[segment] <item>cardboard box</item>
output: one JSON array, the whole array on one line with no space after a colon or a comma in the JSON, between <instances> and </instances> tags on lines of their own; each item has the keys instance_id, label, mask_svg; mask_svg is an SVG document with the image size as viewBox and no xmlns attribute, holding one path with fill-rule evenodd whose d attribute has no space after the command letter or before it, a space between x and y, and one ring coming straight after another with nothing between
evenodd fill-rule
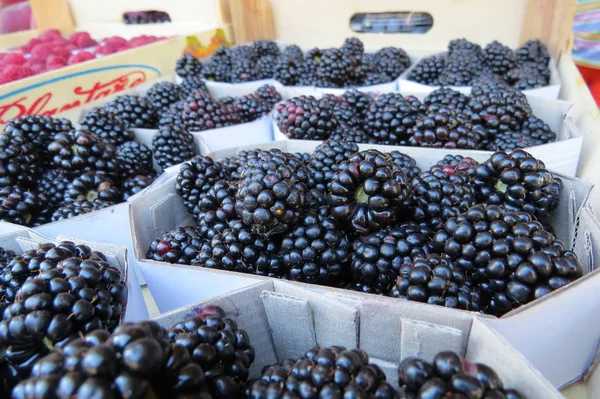
<instances>
[{"instance_id":1,"label":"cardboard box","mask_svg":"<svg viewBox=\"0 0 600 399\"><path fill-rule=\"evenodd\" d=\"M406 301L398 301L374 296L355 298L319 291L308 290L283 281L273 280L258 283L216 298L172 311L154 320L167 328L197 314L204 306L211 305L219 306L247 332L256 353L256 359L250 369L250 377L259 377L262 367L300 356L316 345L330 346L340 345L350 349L359 347L369 353L370 361L381 367L391 385L397 388L397 366L405 357L416 356L431 361L436 353L445 350L453 350L470 361L483 363L493 368L503 380L505 386L518 390L527 398L563 398L546 379L496 332L487 326L484 319L465 312L445 313L443 308L432 306L422 306Z\"/></svg>"}]
</instances>

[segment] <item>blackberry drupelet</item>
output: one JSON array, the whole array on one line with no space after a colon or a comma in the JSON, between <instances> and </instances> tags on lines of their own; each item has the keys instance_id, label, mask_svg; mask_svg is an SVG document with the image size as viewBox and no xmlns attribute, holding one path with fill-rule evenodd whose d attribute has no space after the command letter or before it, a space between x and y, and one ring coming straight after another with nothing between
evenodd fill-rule
<instances>
[{"instance_id":1,"label":"blackberry drupelet","mask_svg":"<svg viewBox=\"0 0 600 399\"><path fill-rule=\"evenodd\" d=\"M560 198L561 180L553 177L552 173L545 169L544 163L523 150L516 150L509 153L499 152L494 153L487 161L474 168L471 179L475 186L481 202L496 205L501 205L512 211L522 211L538 218L546 218L549 212L557 207Z\"/></svg>"},{"instance_id":2,"label":"blackberry drupelet","mask_svg":"<svg viewBox=\"0 0 600 399\"><path fill-rule=\"evenodd\" d=\"M484 57L486 62L486 65L491 68L493 72L501 75L513 68L516 64L515 55L513 51L508 47L503 45L497 41L493 41L486 46L483 50Z\"/></svg>"},{"instance_id":3,"label":"blackberry drupelet","mask_svg":"<svg viewBox=\"0 0 600 399\"><path fill-rule=\"evenodd\" d=\"M271 109L270 105L267 101L255 94L247 94L236 99L233 104L233 108L240 117L242 123L247 123L261 118L269 113Z\"/></svg>"},{"instance_id":4,"label":"blackberry drupelet","mask_svg":"<svg viewBox=\"0 0 600 399\"><path fill-rule=\"evenodd\" d=\"M184 264L191 265L206 244L206 240L201 237L198 227L194 226L185 226L176 228L163 234L163 236L152 241L146 254L147 259L166 262L174 264Z\"/></svg>"},{"instance_id":5,"label":"blackberry drupelet","mask_svg":"<svg viewBox=\"0 0 600 399\"><path fill-rule=\"evenodd\" d=\"M64 118L53 118L49 116L35 115L27 115L22 117L10 120L4 127L4 133L8 134L14 137L19 136L23 138L27 142L33 145L37 151L42 152L46 150L47 146L52 140L54 134L73 129L72 122Z\"/></svg>"},{"instance_id":6,"label":"blackberry drupelet","mask_svg":"<svg viewBox=\"0 0 600 399\"><path fill-rule=\"evenodd\" d=\"M436 232L432 241L433 250L445 253L466 273L471 276L471 280L481 291L481 309L486 313L500 316L521 305L529 302L568 284L582 275L582 269L574 253L565 249L564 245L550 233L544 230L542 224L536 221L527 213L510 211L501 206L477 204L456 218L451 218L444 224L444 228Z\"/></svg>"},{"instance_id":7,"label":"blackberry drupelet","mask_svg":"<svg viewBox=\"0 0 600 399\"><path fill-rule=\"evenodd\" d=\"M302 95L279 103L276 107L275 119L279 130L291 139L318 140L326 140L339 123L334 116L332 110L321 106L320 102L311 96L306 96Z\"/></svg>"},{"instance_id":8,"label":"blackberry drupelet","mask_svg":"<svg viewBox=\"0 0 600 399\"><path fill-rule=\"evenodd\" d=\"M131 95L122 95L124 96L119 96L105 106L109 111L114 113L117 116L130 128L147 128L152 129L156 128L157 120L157 116L156 111L148 101L143 97Z\"/></svg>"},{"instance_id":9,"label":"blackberry drupelet","mask_svg":"<svg viewBox=\"0 0 600 399\"><path fill-rule=\"evenodd\" d=\"M415 257L429 254L431 249L428 243L433 232L425 226L420 226L413 222L406 222L357 238L353 243L353 250L351 260L351 271L355 283L359 283L370 292L378 293L383 292L387 293L399 274L402 265L412 262Z\"/></svg>"},{"instance_id":10,"label":"blackberry drupelet","mask_svg":"<svg viewBox=\"0 0 600 399\"><path fill-rule=\"evenodd\" d=\"M141 174L149 174L153 172L152 164L153 165L152 151L144 144L133 141L129 141L122 144L117 147L117 159L120 167L124 175L123 178L130 177Z\"/></svg>"},{"instance_id":11,"label":"blackberry drupelet","mask_svg":"<svg viewBox=\"0 0 600 399\"><path fill-rule=\"evenodd\" d=\"M268 103L271 108L275 106L275 104L281 101L282 97L281 95L274 86L266 84L260 87L256 90L254 94L263 99Z\"/></svg>"},{"instance_id":12,"label":"blackberry drupelet","mask_svg":"<svg viewBox=\"0 0 600 399\"><path fill-rule=\"evenodd\" d=\"M196 132L205 130L230 126L239 123L239 115L230 112L215 100L208 93L194 93L182 101L183 107L182 120L186 129Z\"/></svg>"},{"instance_id":13,"label":"blackberry drupelet","mask_svg":"<svg viewBox=\"0 0 600 399\"><path fill-rule=\"evenodd\" d=\"M158 113L161 113L168 109L170 105L180 100L184 94L184 89L179 85L172 82L165 81L156 83L147 91L146 96L147 100ZM183 80L187 82L187 79Z\"/></svg>"},{"instance_id":14,"label":"blackberry drupelet","mask_svg":"<svg viewBox=\"0 0 600 399\"><path fill-rule=\"evenodd\" d=\"M186 78L192 76L200 76L203 71L203 66L201 62L193 56L188 54L183 54L176 62L175 71L178 76L182 78Z\"/></svg>"},{"instance_id":15,"label":"blackberry drupelet","mask_svg":"<svg viewBox=\"0 0 600 399\"><path fill-rule=\"evenodd\" d=\"M445 148L458 148L475 149L479 148L481 139L477 133L475 132L466 115L459 111L443 106L431 105L428 110L426 115L417 119L413 129L413 134L409 141L410 144L415 146Z\"/></svg>"},{"instance_id":16,"label":"blackberry drupelet","mask_svg":"<svg viewBox=\"0 0 600 399\"><path fill-rule=\"evenodd\" d=\"M366 118L369 107L374 101L373 97L370 94L359 91L355 89L351 89L344 92L341 96L344 101L355 111L356 115L362 119Z\"/></svg>"},{"instance_id":17,"label":"blackberry drupelet","mask_svg":"<svg viewBox=\"0 0 600 399\"><path fill-rule=\"evenodd\" d=\"M342 87L347 86L348 77L352 76L359 70L361 61L346 53L338 49L332 48L324 51L321 57L316 73L317 85L321 87Z\"/></svg>"},{"instance_id":18,"label":"blackberry drupelet","mask_svg":"<svg viewBox=\"0 0 600 399\"><path fill-rule=\"evenodd\" d=\"M345 281L348 273L351 246L345 234L338 226L337 222L333 217L310 211L303 216L302 221L282 238L281 251L283 264L289 273L289 278L296 281L341 287Z\"/></svg>"},{"instance_id":19,"label":"blackberry drupelet","mask_svg":"<svg viewBox=\"0 0 600 399\"><path fill-rule=\"evenodd\" d=\"M64 172L59 169L49 170L43 173L37 181L35 189L36 193L42 194L47 201L47 204L51 207L56 207L62 204L64 200L64 195L71 180Z\"/></svg>"},{"instance_id":20,"label":"blackberry drupelet","mask_svg":"<svg viewBox=\"0 0 600 399\"><path fill-rule=\"evenodd\" d=\"M193 157L189 162L182 164L176 179L175 188L176 192L182 197L184 204L189 213L194 215L194 209L199 205L202 198L219 180L223 180L226 176L222 166L220 163L207 156L198 155Z\"/></svg>"},{"instance_id":21,"label":"blackberry drupelet","mask_svg":"<svg viewBox=\"0 0 600 399\"><path fill-rule=\"evenodd\" d=\"M433 91L426 96L423 102L427 106L434 104L440 105L445 107L452 108L458 110L464 110L469 100L467 96L458 91L445 87L441 88Z\"/></svg>"},{"instance_id":22,"label":"blackberry drupelet","mask_svg":"<svg viewBox=\"0 0 600 399\"><path fill-rule=\"evenodd\" d=\"M388 93L380 96L371 104L366 114L365 127L366 133L380 144L399 145L407 145L420 110L417 109L399 93Z\"/></svg>"},{"instance_id":23,"label":"blackberry drupelet","mask_svg":"<svg viewBox=\"0 0 600 399\"><path fill-rule=\"evenodd\" d=\"M293 156L305 164L309 164L308 163L311 157L311 154L306 152L295 152L297 153L292 153Z\"/></svg>"},{"instance_id":24,"label":"blackberry drupelet","mask_svg":"<svg viewBox=\"0 0 600 399\"><path fill-rule=\"evenodd\" d=\"M343 161L338 167L327 187L327 202L332 210L332 215L346 226L360 234L372 232L394 223L398 215L406 210L410 197L410 185L406 177L388 155L382 153L377 150L366 150L354 154L347 161Z\"/></svg>"},{"instance_id":25,"label":"blackberry drupelet","mask_svg":"<svg viewBox=\"0 0 600 399\"><path fill-rule=\"evenodd\" d=\"M90 202L86 200L81 201L75 201L70 203L64 204L57 208L52 214L51 219L53 222L67 219L88 213L98 210L103 209L112 205L114 203L98 201Z\"/></svg>"},{"instance_id":26,"label":"blackberry drupelet","mask_svg":"<svg viewBox=\"0 0 600 399\"><path fill-rule=\"evenodd\" d=\"M411 64L410 58L405 51L399 48L391 47L386 47L377 51L374 55L374 60L380 71L388 77L388 81L392 81L398 78Z\"/></svg>"},{"instance_id":27,"label":"blackberry drupelet","mask_svg":"<svg viewBox=\"0 0 600 399\"><path fill-rule=\"evenodd\" d=\"M420 168L416 164L416 160L408 155L395 150L386 154L391 157L393 163L397 165L400 169L406 176L408 181L410 181L421 173Z\"/></svg>"},{"instance_id":28,"label":"blackberry drupelet","mask_svg":"<svg viewBox=\"0 0 600 399\"><path fill-rule=\"evenodd\" d=\"M201 77L187 77L181 81L180 87L182 88L183 92L180 98L180 100L189 95L200 92L209 93L208 88L207 90L206 84ZM167 110L162 111L166 112Z\"/></svg>"},{"instance_id":29,"label":"blackberry drupelet","mask_svg":"<svg viewBox=\"0 0 600 399\"><path fill-rule=\"evenodd\" d=\"M32 187L40 171L42 161L38 152L32 144L28 142L26 137L22 136L13 136L3 132L0 136L0 187L5 187L15 185L19 185L25 187Z\"/></svg>"},{"instance_id":30,"label":"blackberry drupelet","mask_svg":"<svg viewBox=\"0 0 600 399\"><path fill-rule=\"evenodd\" d=\"M364 53L364 46L361 40L357 38L354 37L350 38L346 38L341 48L341 51L345 52L358 59L362 57Z\"/></svg>"},{"instance_id":31,"label":"blackberry drupelet","mask_svg":"<svg viewBox=\"0 0 600 399\"><path fill-rule=\"evenodd\" d=\"M196 154L194 139L193 135L183 128L175 125L161 126L158 131L154 136L152 140L152 149L156 160L158 164L163 170L169 167L186 161L192 158Z\"/></svg>"},{"instance_id":32,"label":"blackberry drupelet","mask_svg":"<svg viewBox=\"0 0 600 399\"><path fill-rule=\"evenodd\" d=\"M257 40L252 43L252 48L254 55L257 59L263 57L267 56L278 57L281 55L281 51L279 47L275 41L269 40Z\"/></svg>"},{"instance_id":33,"label":"blackberry drupelet","mask_svg":"<svg viewBox=\"0 0 600 399\"><path fill-rule=\"evenodd\" d=\"M480 311L480 296L478 290L472 287L466 276L465 272L444 256L431 254L425 257L417 257L410 263L402 265L398 277L390 290L390 295L393 297L465 310Z\"/></svg>"},{"instance_id":34,"label":"blackberry drupelet","mask_svg":"<svg viewBox=\"0 0 600 399\"><path fill-rule=\"evenodd\" d=\"M422 59L417 64L410 72L408 79L415 81L422 84L431 85L437 85L439 76L446 66L446 56L431 56Z\"/></svg>"},{"instance_id":35,"label":"blackberry drupelet","mask_svg":"<svg viewBox=\"0 0 600 399\"><path fill-rule=\"evenodd\" d=\"M481 363L473 363L450 351L445 351L435 355L431 364L424 360L414 357L407 357L400 364L398 368L398 384L401 389L400 398L417 397L444 397L461 398L465 397L520 399L525 399L518 391L505 388L503 382L493 369Z\"/></svg>"},{"instance_id":36,"label":"blackberry drupelet","mask_svg":"<svg viewBox=\"0 0 600 399\"><path fill-rule=\"evenodd\" d=\"M338 167L340 163L349 159L351 155L359 151L358 146L354 143L346 141L339 141L327 140L315 148L307 165L309 173L309 188L319 190L317 191L325 192L327 185L332 179L337 171Z\"/></svg>"},{"instance_id":37,"label":"blackberry drupelet","mask_svg":"<svg viewBox=\"0 0 600 399\"><path fill-rule=\"evenodd\" d=\"M123 199L126 201L131 197L135 195L151 185L155 179L155 177L152 173L152 175L137 175L129 178L124 181L121 186L121 190L123 194Z\"/></svg>"},{"instance_id":38,"label":"blackberry drupelet","mask_svg":"<svg viewBox=\"0 0 600 399\"><path fill-rule=\"evenodd\" d=\"M102 172L87 172L73 179L68 186L64 196L64 202L68 204L77 201L101 202L116 203L121 202L122 194L118 186L112 179Z\"/></svg>"},{"instance_id":39,"label":"blackberry drupelet","mask_svg":"<svg viewBox=\"0 0 600 399\"><path fill-rule=\"evenodd\" d=\"M331 347L316 347L311 349L301 358L284 360L281 364L273 365L263 368L260 378L249 382L246 391L246 397L259 399L274 398L301 398L305 397L326 398L339 398L392 399L397 398L397 394L392 386L386 382L385 374L377 365L370 363L368 354L360 349L347 350L343 347L335 346Z\"/></svg>"},{"instance_id":40,"label":"blackberry drupelet","mask_svg":"<svg viewBox=\"0 0 600 399\"><path fill-rule=\"evenodd\" d=\"M543 65L547 67L550 61L550 56L546 46L539 40L529 40L515 52L516 57L518 62L534 62Z\"/></svg>"},{"instance_id":41,"label":"blackberry drupelet","mask_svg":"<svg viewBox=\"0 0 600 399\"><path fill-rule=\"evenodd\" d=\"M31 191L23 189L17 186L8 186L0 188L0 221L18 224L28 226L40 211L42 206L37 195Z\"/></svg>"},{"instance_id":42,"label":"blackberry drupelet","mask_svg":"<svg viewBox=\"0 0 600 399\"><path fill-rule=\"evenodd\" d=\"M82 129L84 129L95 134L104 143L117 146L123 143L134 139L134 135L133 133L123 120L107 109L101 108L95 108L86 114L84 119L81 124Z\"/></svg>"}]
</instances>

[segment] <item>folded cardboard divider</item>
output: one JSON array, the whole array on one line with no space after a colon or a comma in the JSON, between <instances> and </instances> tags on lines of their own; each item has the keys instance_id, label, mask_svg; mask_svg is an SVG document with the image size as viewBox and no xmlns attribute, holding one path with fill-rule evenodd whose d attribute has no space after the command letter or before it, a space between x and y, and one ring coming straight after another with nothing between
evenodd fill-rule
<instances>
[{"instance_id":1,"label":"folded cardboard divider","mask_svg":"<svg viewBox=\"0 0 600 399\"><path fill-rule=\"evenodd\" d=\"M206 305L219 306L247 332L256 353L256 359L250 370L250 377L258 377L263 367L286 359L300 356L316 345L328 346L339 345L349 348L361 348L369 354L370 361L380 365L391 385L397 387L397 365L408 356L417 356L429 361L440 351L452 350L472 361L484 363L495 369L503 380L506 387L517 389L529 398L558 398L562 397L542 375L536 370L496 332L486 325L484 319L467 312L444 312L443 308L432 306L415 308L413 303L372 296L358 298L346 298L325 292L306 289L284 281L269 279L213 299L181 308L160 316L155 320L167 328L197 314Z\"/></svg>"}]
</instances>

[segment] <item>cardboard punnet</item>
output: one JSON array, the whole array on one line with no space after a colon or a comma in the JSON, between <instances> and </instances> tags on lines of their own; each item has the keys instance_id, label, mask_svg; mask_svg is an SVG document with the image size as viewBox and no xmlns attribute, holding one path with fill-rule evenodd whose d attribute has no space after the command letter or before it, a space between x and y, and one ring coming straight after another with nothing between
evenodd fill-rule
<instances>
[{"instance_id":1,"label":"cardboard punnet","mask_svg":"<svg viewBox=\"0 0 600 399\"><path fill-rule=\"evenodd\" d=\"M503 380L505 386L518 390L528 398L563 398L546 379L496 332L485 324L486 320L465 312L448 313L436 306L419 306L413 303L374 296L356 298L319 291L308 290L283 281L273 280L261 282L216 298L172 311L154 320L167 328L197 314L207 305L220 306L229 318L233 318L239 327L246 331L255 350L256 359L250 369L250 377L259 377L262 367L301 355L316 345L330 346L339 345L349 348L361 348L369 354L370 361L380 366L392 386L397 387L397 365L408 356L418 356L430 362L439 351L451 350L471 361L483 363L493 368Z\"/></svg>"}]
</instances>

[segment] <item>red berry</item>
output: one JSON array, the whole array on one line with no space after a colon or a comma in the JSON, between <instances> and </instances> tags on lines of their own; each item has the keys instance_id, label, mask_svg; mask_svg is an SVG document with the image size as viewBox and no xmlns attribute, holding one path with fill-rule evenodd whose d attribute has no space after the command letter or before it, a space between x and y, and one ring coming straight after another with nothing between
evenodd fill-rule
<instances>
[{"instance_id":1,"label":"red berry","mask_svg":"<svg viewBox=\"0 0 600 399\"><path fill-rule=\"evenodd\" d=\"M8 53L7 54L3 54L2 59L2 63L5 65L24 65L27 60L22 53Z\"/></svg>"},{"instance_id":2,"label":"red berry","mask_svg":"<svg viewBox=\"0 0 600 399\"><path fill-rule=\"evenodd\" d=\"M32 48L31 53L32 58L41 60L45 60L49 56L53 54L53 52L52 47L48 44L39 44Z\"/></svg>"},{"instance_id":3,"label":"red berry","mask_svg":"<svg viewBox=\"0 0 600 399\"><path fill-rule=\"evenodd\" d=\"M78 48L85 48L93 46L97 44L97 42L92 38L88 32L74 32L69 39L70 42Z\"/></svg>"},{"instance_id":4,"label":"red berry","mask_svg":"<svg viewBox=\"0 0 600 399\"><path fill-rule=\"evenodd\" d=\"M50 42L54 40L62 38L62 35L60 31L56 29L52 29L46 31L39 36L39 40L46 42Z\"/></svg>"},{"instance_id":5,"label":"red berry","mask_svg":"<svg viewBox=\"0 0 600 399\"><path fill-rule=\"evenodd\" d=\"M197 315L204 321L207 317L211 317L215 316L220 318L224 318L226 315L222 308L221 308L217 306L210 306L210 305L202 308L197 311Z\"/></svg>"},{"instance_id":6,"label":"red berry","mask_svg":"<svg viewBox=\"0 0 600 399\"><path fill-rule=\"evenodd\" d=\"M162 256L164 255L171 250L172 246L171 245L168 241L162 240L161 240L157 246L156 248L156 252L160 255Z\"/></svg>"},{"instance_id":7,"label":"red berry","mask_svg":"<svg viewBox=\"0 0 600 399\"><path fill-rule=\"evenodd\" d=\"M68 64L71 65L95 59L95 55L87 51L83 51L76 54L71 55L68 60Z\"/></svg>"},{"instance_id":8,"label":"red berry","mask_svg":"<svg viewBox=\"0 0 600 399\"><path fill-rule=\"evenodd\" d=\"M4 67L0 73L0 84L4 84L25 78L33 75L34 71L29 67L21 65L9 65Z\"/></svg>"}]
</instances>

